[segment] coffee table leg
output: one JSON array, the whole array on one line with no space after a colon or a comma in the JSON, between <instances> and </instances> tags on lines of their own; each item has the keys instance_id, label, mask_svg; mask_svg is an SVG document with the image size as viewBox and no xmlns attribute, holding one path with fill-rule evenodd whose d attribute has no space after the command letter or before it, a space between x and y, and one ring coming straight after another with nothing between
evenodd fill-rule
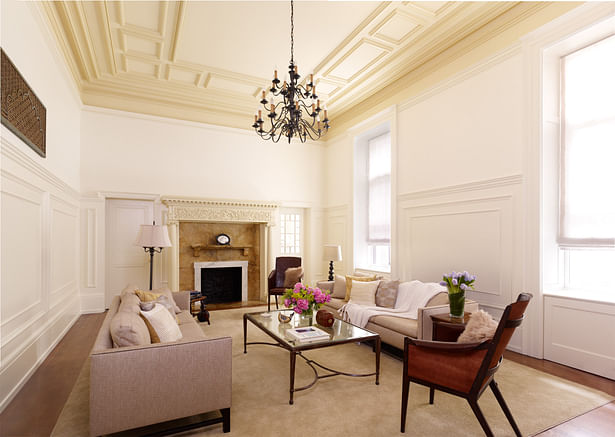
<instances>
[{"instance_id":1,"label":"coffee table leg","mask_svg":"<svg viewBox=\"0 0 615 437\"><path fill-rule=\"evenodd\" d=\"M381 340L379 336L376 340L375 348L376 356L376 385L379 385L379 380L380 362L381 342Z\"/></svg>"},{"instance_id":2,"label":"coffee table leg","mask_svg":"<svg viewBox=\"0 0 615 437\"><path fill-rule=\"evenodd\" d=\"M293 398L294 396L294 386L295 374L296 356L296 352L292 351L290 353L290 396L289 403L291 406L294 402Z\"/></svg>"},{"instance_id":3,"label":"coffee table leg","mask_svg":"<svg viewBox=\"0 0 615 437\"><path fill-rule=\"evenodd\" d=\"M243 327L244 345L244 354L247 353L247 319L245 314L244 313L243 320Z\"/></svg>"}]
</instances>

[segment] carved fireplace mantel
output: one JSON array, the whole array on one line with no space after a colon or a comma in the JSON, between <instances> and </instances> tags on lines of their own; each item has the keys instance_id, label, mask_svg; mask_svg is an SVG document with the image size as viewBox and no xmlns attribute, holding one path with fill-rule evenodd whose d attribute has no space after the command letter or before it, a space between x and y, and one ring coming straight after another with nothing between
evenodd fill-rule
<instances>
[{"instance_id":1,"label":"carved fireplace mantel","mask_svg":"<svg viewBox=\"0 0 615 437\"><path fill-rule=\"evenodd\" d=\"M275 213L279 206L273 203L227 200L192 199L177 197L163 197L162 201L168 208L168 225L181 221L237 222L250 223L263 223L269 226L275 225Z\"/></svg>"},{"instance_id":2,"label":"carved fireplace mantel","mask_svg":"<svg viewBox=\"0 0 615 437\"><path fill-rule=\"evenodd\" d=\"M265 300L267 273L270 269L269 256L271 252L271 233L268 228L276 225L276 219L278 215L279 205L271 202L261 202L234 200L201 199L178 197L162 197L160 201L168 207L166 220L172 245L170 285L173 290L179 290L179 222L239 223L254 223L260 225L260 292L261 300ZM199 250L206 250L212 248L205 243ZM240 247L245 253L249 248Z\"/></svg>"}]
</instances>

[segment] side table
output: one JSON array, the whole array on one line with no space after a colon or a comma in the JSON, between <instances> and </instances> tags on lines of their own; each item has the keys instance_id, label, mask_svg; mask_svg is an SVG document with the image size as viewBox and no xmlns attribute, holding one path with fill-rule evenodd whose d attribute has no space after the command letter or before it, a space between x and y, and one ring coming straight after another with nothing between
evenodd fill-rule
<instances>
[{"instance_id":1,"label":"side table","mask_svg":"<svg viewBox=\"0 0 615 437\"><path fill-rule=\"evenodd\" d=\"M206 296L198 295L194 297L191 297L190 302L190 313L194 316L196 315L199 322L207 322L210 326L210 316L209 311L207 311L205 302ZM200 301L200 308L197 309L195 303Z\"/></svg>"},{"instance_id":2,"label":"side table","mask_svg":"<svg viewBox=\"0 0 615 437\"><path fill-rule=\"evenodd\" d=\"M463 318L453 318L448 314L439 314L430 316L433 323L432 332L432 339L435 341L439 341L456 342L459 336L464 330L467 323L470 317L471 313L465 312Z\"/></svg>"}]
</instances>

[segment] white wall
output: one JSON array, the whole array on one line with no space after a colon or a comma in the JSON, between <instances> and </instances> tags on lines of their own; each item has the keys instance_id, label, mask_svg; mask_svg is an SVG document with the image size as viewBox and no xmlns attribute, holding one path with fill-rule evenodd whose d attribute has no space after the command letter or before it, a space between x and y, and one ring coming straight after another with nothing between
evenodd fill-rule
<instances>
[{"instance_id":1,"label":"white wall","mask_svg":"<svg viewBox=\"0 0 615 437\"><path fill-rule=\"evenodd\" d=\"M151 193L194 197L263 200L294 204L298 203L319 204L323 186L320 175L324 150L322 145L264 141L252 132L115 111L86 108L82 118L82 192L110 191L119 192Z\"/></svg>"},{"instance_id":2,"label":"white wall","mask_svg":"<svg viewBox=\"0 0 615 437\"><path fill-rule=\"evenodd\" d=\"M34 2L2 1L2 47L47 109L47 158L40 157L16 136L2 125L1 132L1 211L0 234L2 250L1 261L0 327L0 411L4 407L62 337L79 315L79 208L78 191L80 187L80 105L75 88L49 33Z\"/></svg>"},{"instance_id":3,"label":"white wall","mask_svg":"<svg viewBox=\"0 0 615 437\"><path fill-rule=\"evenodd\" d=\"M392 274L404 280L416 279L439 282L442 274L454 270L467 270L477 275L476 291L469 295L498 318L505 306L517 297L523 283L522 269L523 219L523 147L524 135L523 58L520 46L515 45L487 59L407 101L400 102L380 118L393 121L392 141L395 145L392 173L397 192L392 214L396 221L392 237L395 244ZM341 187L326 196L328 219L325 232L327 239L344 245L344 254L352 255L352 232L348 230L352 222L352 145L355 138L379 121L373 119L328 143L326 185ZM511 343L511 349L522 351L522 336L517 332ZM345 271L353 271L352 258L348 256Z\"/></svg>"}]
</instances>

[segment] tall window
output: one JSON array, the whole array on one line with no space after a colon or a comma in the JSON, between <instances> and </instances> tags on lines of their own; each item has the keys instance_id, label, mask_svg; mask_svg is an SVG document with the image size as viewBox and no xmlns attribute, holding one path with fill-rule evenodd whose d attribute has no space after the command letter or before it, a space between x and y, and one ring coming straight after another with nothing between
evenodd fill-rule
<instances>
[{"instance_id":1,"label":"tall window","mask_svg":"<svg viewBox=\"0 0 615 437\"><path fill-rule=\"evenodd\" d=\"M385 123L367 132L356 139L354 152L354 263L356 268L376 271L389 272L391 263L391 136L389 123Z\"/></svg>"},{"instance_id":2,"label":"tall window","mask_svg":"<svg viewBox=\"0 0 615 437\"><path fill-rule=\"evenodd\" d=\"M280 242L281 246L280 251L280 255L301 255L302 249L301 245L302 241L302 219L302 214L295 212L282 212L280 215Z\"/></svg>"},{"instance_id":3,"label":"tall window","mask_svg":"<svg viewBox=\"0 0 615 437\"><path fill-rule=\"evenodd\" d=\"M390 132L368 140L368 200L367 204L368 228L367 232L368 262L374 266L390 266L391 205L391 169Z\"/></svg>"},{"instance_id":4,"label":"tall window","mask_svg":"<svg viewBox=\"0 0 615 437\"><path fill-rule=\"evenodd\" d=\"M561 58L562 94L561 103L561 141L559 243L564 255L564 284L565 288L605 289L613 286L608 273L615 270L615 175L615 36L611 36Z\"/></svg>"}]
</instances>

